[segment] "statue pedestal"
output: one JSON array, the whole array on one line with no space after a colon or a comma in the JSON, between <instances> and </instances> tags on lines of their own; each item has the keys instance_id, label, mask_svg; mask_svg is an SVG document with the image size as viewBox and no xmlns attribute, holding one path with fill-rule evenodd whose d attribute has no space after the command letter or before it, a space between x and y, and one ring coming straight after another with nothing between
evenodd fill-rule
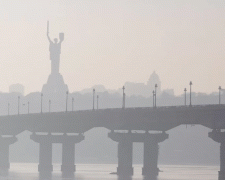
<instances>
[{"instance_id":1,"label":"statue pedestal","mask_svg":"<svg viewBox=\"0 0 225 180\"><path fill-rule=\"evenodd\" d=\"M59 93L59 94L63 93L61 94L66 94L66 93L68 90L68 86L64 83L63 76L59 73L55 74L50 74L48 78L47 84L44 84L42 89L42 93L45 94Z\"/></svg>"}]
</instances>

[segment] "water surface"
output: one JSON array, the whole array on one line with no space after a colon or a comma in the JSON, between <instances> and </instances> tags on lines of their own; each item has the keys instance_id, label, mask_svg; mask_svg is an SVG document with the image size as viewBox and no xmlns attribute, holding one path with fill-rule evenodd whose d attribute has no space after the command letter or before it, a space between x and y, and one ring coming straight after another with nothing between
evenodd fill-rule
<instances>
[{"instance_id":1,"label":"water surface","mask_svg":"<svg viewBox=\"0 0 225 180\"><path fill-rule=\"evenodd\" d=\"M164 172L160 172L158 178L145 178L141 175L142 169L142 165L134 165L134 177L119 177L114 174L110 174L111 172L115 172L117 165L115 164L76 164L76 172L74 177L66 177L61 173L60 168L60 164L53 164L54 169L52 173L41 175L37 172L38 164L34 163L11 163L11 167L8 173L6 172L1 172L0 180L46 180L50 179L55 180L214 180L218 179L218 174L219 166L199 166L177 165L160 165L159 168Z\"/></svg>"}]
</instances>

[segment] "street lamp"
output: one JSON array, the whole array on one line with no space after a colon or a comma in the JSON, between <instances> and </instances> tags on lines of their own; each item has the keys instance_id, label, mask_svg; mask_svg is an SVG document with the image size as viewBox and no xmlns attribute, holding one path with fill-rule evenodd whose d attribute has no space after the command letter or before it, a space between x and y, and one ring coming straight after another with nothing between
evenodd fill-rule
<instances>
[{"instance_id":1,"label":"street lamp","mask_svg":"<svg viewBox=\"0 0 225 180\"><path fill-rule=\"evenodd\" d=\"M41 114L42 112L42 105L43 93L41 93Z\"/></svg>"},{"instance_id":2,"label":"street lamp","mask_svg":"<svg viewBox=\"0 0 225 180\"><path fill-rule=\"evenodd\" d=\"M191 86L193 85L191 80L189 84L190 86L190 108L192 106L191 99Z\"/></svg>"},{"instance_id":3,"label":"street lamp","mask_svg":"<svg viewBox=\"0 0 225 180\"><path fill-rule=\"evenodd\" d=\"M49 100L49 114L51 111L51 100Z\"/></svg>"},{"instance_id":4,"label":"street lamp","mask_svg":"<svg viewBox=\"0 0 225 180\"><path fill-rule=\"evenodd\" d=\"M67 108L68 96L68 91L66 91L66 111L67 113Z\"/></svg>"},{"instance_id":5,"label":"street lamp","mask_svg":"<svg viewBox=\"0 0 225 180\"><path fill-rule=\"evenodd\" d=\"M155 108L156 106L156 93L157 95L156 91L157 93L157 89L158 85L156 84L155 84Z\"/></svg>"},{"instance_id":6,"label":"street lamp","mask_svg":"<svg viewBox=\"0 0 225 180\"><path fill-rule=\"evenodd\" d=\"M188 89L184 88L185 96L185 107L186 105L186 94L187 90Z\"/></svg>"},{"instance_id":7,"label":"street lamp","mask_svg":"<svg viewBox=\"0 0 225 180\"><path fill-rule=\"evenodd\" d=\"M94 103L95 99L95 89L93 89L93 111L95 109L94 105L95 101Z\"/></svg>"},{"instance_id":8,"label":"street lamp","mask_svg":"<svg viewBox=\"0 0 225 180\"><path fill-rule=\"evenodd\" d=\"M221 103L221 89L222 89L220 85L218 89L219 89L219 106Z\"/></svg>"},{"instance_id":9,"label":"street lamp","mask_svg":"<svg viewBox=\"0 0 225 180\"><path fill-rule=\"evenodd\" d=\"M125 109L125 86L123 86L122 90L123 88L123 97L122 108Z\"/></svg>"},{"instance_id":10,"label":"street lamp","mask_svg":"<svg viewBox=\"0 0 225 180\"><path fill-rule=\"evenodd\" d=\"M29 100L27 104L28 104L28 115L29 113Z\"/></svg>"},{"instance_id":11,"label":"street lamp","mask_svg":"<svg viewBox=\"0 0 225 180\"><path fill-rule=\"evenodd\" d=\"M8 102L8 116L9 114L10 104Z\"/></svg>"},{"instance_id":12,"label":"street lamp","mask_svg":"<svg viewBox=\"0 0 225 180\"><path fill-rule=\"evenodd\" d=\"M98 103L99 95L97 95L97 111L98 109Z\"/></svg>"},{"instance_id":13,"label":"street lamp","mask_svg":"<svg viewBox=\"0 0 225 180\"><path fill-rule=\"evenodd\" d=\"M72 111L74 111L74 98L72 98Z\"/></svg>"},{"instance_id":14,"label":"street lamp","mask_svg":"<svg viewBox=\"0 0 225 180\"><path fill-rule=\"evenodd\" d=\"M18 116L19 114L20 102L20 96L18 96Z\"/></svg>"},{"instance_id":15,"label":"street lamp","mask_svg":"<svg viewBox=\"0 0 225 180\"><path fill-rule=\"evenodd\" d=\"M155 106L155 102L154 104L155 98L155 91L153 90L152 94L153 92L153 108Z\"/></svg>"}]
</instances>

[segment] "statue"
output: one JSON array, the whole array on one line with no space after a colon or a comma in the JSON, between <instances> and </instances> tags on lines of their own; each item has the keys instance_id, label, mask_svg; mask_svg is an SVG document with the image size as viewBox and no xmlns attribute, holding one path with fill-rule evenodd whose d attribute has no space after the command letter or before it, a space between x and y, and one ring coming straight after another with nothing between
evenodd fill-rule
<instances>
[{"instance_id":1,"label":"statue","mask_svg":"<svg viewBox=\"0 0 225 180\"><path fill-rule=\"evenodd\" d=\"M47 83L43 85L42 92L44 94L50 94L59 93L64 94L68 91L68 87L64 82L63 77L59 72L60 57L61 51L61 44L64 39L64 33L59 33L59 39L60 39L59 43L57 38L54 39L54 42L50 39L49 34L49 22L47 22L47 37L49 41L50 45L49 47L51 64L51 74L49 75Z\"/></svg>"},{"instance_id":2,"label":"statue","mask_svg":"<svg viewBox=\"0 0 225 180\"><path fill-rule=\"evenodd\" d=\"M58 74L59 72L60 57L61 51L61 44L64 39L64 33L59 33L59 38L60 40L58 44L58 39L56 38L55 37L54 42L50 39L49 34L49 22L48 20L47 27L47 37L50 43L49 49L50 53L51 67L51 74Z\"/></svg>"}]
</instances>

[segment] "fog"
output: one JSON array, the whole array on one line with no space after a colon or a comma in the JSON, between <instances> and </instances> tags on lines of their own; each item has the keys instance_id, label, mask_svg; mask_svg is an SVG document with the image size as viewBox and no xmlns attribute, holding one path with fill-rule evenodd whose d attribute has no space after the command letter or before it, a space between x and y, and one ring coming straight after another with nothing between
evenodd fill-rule
<instances>
[{"instance_id":1,"label":"fog","mask_svg":"<svg viewBox=\"0 0 225 180\"><path fill-rule=\"evenodd\" d=\"M48 46L49 46L46 35L47 21L50 20L50 38L58 37L59 32L65 32L65 39L62 45L60 71L71 92L91 87L96 84L103 84L108 89L120 89L126 81L135 82L144 82L155 69L161 78L163 89L174 88L176 96L181 94L191 79L194 84L193 88L197 92L204 92L209 93L217 90L218 86L225 86L223 79L225 75L224 68L224 39L224 21L225 13L223 0L201 0L195 1L185 0L181 1L175 0L166 1L160 0L143 0L139 1L117 0L108 1L100 0L93 1L85 0L72 1L68 0L61 1L39 0L20 0L10 1L2 0L0 3L1 31L0 35L1 65L0 69L1 91L7 92L10 84L21 83L26 87L26 94L36 91L40 91L50 72L50 66Z\"/></svg>"},{"instance_id":2,"label":"fog","mask_svg":"<svg viewBox=\"0 0 225 180\"><path fill-rule=\"evenodd\" d=\"M39 163L37 171L50 173L54 170L52 163L62 163L61 170L62 174L74 174L76 163L118 164L116 175L133 175L133 164L143 164L141 175L155 178L160 171L157 164L202 165L218 165L220 153L221 169L225 163L224 148L219 149L219 143L224 147L224 133L220 130L225 128L224 117L224 108L225 98L224 90L225 44L225 2L221 0L172 0L168 1L158 0L53 0L1 0L0 5L0 108L1 133L0 162L0 168L9 170L9 162L26 162ZM221 171L218 178L225 177L225 172Z\"/></svg>"}]
</instances>

